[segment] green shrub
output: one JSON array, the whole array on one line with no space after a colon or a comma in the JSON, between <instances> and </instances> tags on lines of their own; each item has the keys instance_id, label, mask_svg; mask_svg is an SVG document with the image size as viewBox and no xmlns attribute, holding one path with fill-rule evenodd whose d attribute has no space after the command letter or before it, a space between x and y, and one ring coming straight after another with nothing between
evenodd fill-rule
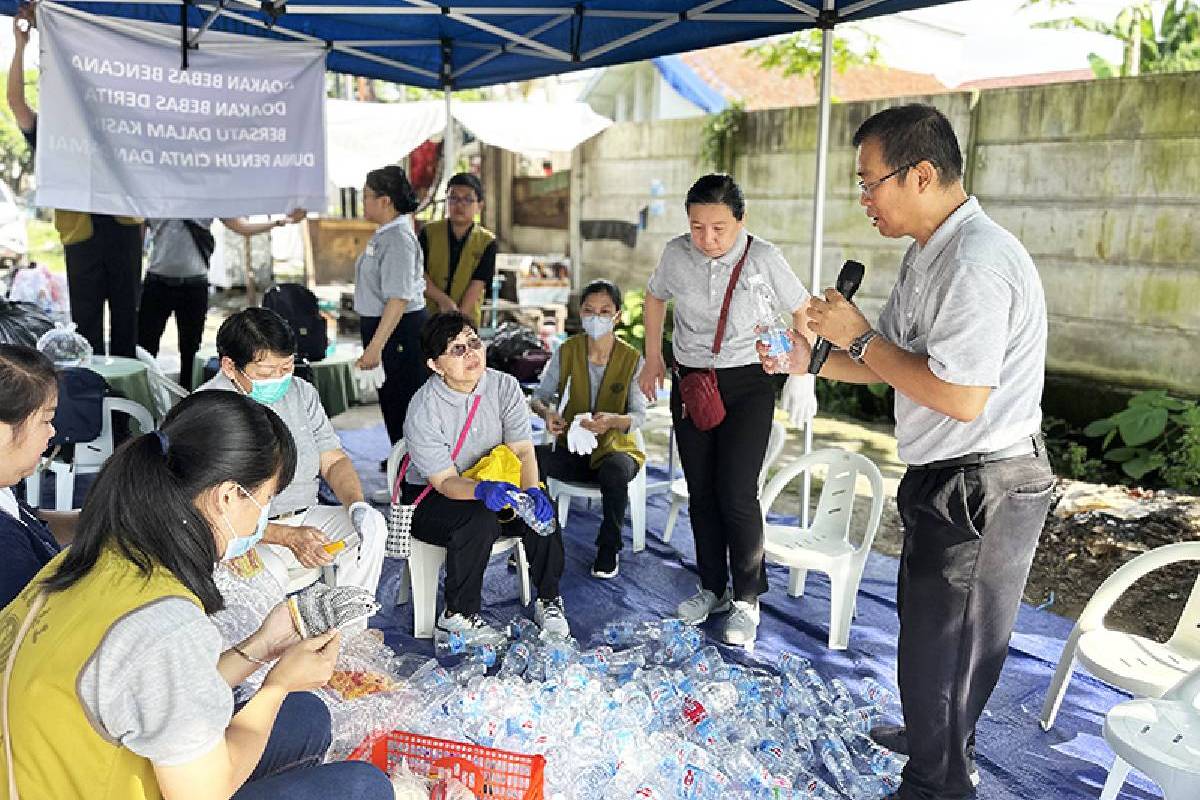
<instances>
[{"instance_id":1,"label":"green shrub","mask_svg":"<svg viewBox=\"0 0 1200 800\"><path fill-rule=\"evenodd\" d=\"M1099 483L1108 482L1112 471L1102 460L1094 457L1081 431L1060 418L1046 416L1043 420L1042 429L1048 455L1054 472L1057 476L1076 480Z\"/></svg>"},{"instance_id":2,"label":"green shrub","mask_svg":"<svg viewBox=\"0 0 1200 800\"><path fill-rule=\"evenodd\" d=\"M1084 429L1085 436L1102 438L1105 459L1119 465L1124 474L1139 481L1157 472L1159 479L1169 486L1194 492L1200 484L1200 405L1195 401L1171 397L1163 390L1140 392L1130 399L1126 408L1108 417L1093 422Z\"/></svg>"}]
</instances>

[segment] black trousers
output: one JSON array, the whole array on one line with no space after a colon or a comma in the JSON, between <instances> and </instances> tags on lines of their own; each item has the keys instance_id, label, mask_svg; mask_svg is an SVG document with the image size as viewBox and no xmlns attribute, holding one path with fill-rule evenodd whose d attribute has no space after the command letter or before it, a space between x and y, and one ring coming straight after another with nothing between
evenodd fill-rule
<instances>
[{"instance_id":1,"label":"black trousers","mask_svg":"<svg viewBox=\"0 0 1200 800\"><path fill-rule=\"evenodd\" d=\"M565 481L599 483L602 499L602 519L595 543L598 548L619 552L622 546L622 532L628 501L628 484L637 475L639 468L637 461L626 453L611 453L600 461L596 470L590 467L590 455L578 455L570 452L562 442L552 451L550 445L541 445L536 448L539 472L543 479L553 477Z\"/></svg>"},{"instance_id":2,"label":"black trousers","mask_svg":"<svg viewBox=\"0 0 1200 800\"><path fill-rule=\"evenodd\" d=\"M180 354L180 384L190 391L194 358L201 344L208 307L208 279L182 282L147 273L144 279L138 313L138 345L154 356L158 356L160 341L170 317L174 313Z\"/></svg>"},{"instance_id":3,"label":"black trousers","mask_svg":"<svg viewBox=\"0 0 1200 800\"><path fill-rule=\"evenodd\" d=\"M717 370L718 385L727 413L722 423L710 431L701 431L683 417L677 380L672 382L671 409L680 457L689 493L689 511L702 587L722 596L732 576L734 599L752 602L767 590L763 529L757 483L769 438L775 398L771 377L757 364Z\"/></svg>"},{"instance_id":4,"label":"black trousers","mask_svg":"<svg viewBox=\"0 0 1200 800\"><path fill-rule=\"evenodd\" d=\"M976 796L968 777L974 750L975 725L1000 676L1026 580L1051 499L1053 476L1044 452L973 467L907 470L896 496L904 528L897 594L899 617L898 679L910 753L899 795L906 800L946 800Z\"/></svg>"},{"instance_id":5,"label":"black trousers","mask_svg":"<svg viewBox=\"0 0 1200 800\"><path fill-rule=\"evenodd\" d=\"M142 239L140 226L120 224L110 216L92 215L93 235L85 241L64 246L72 318L79 332L91 345L95 354L134 357L137 338L137 315L139 288L141 275ZM108 306L110 327L109 336L111 347L106 349L103 321L106 302Z\"/></svg>"},{"instance_id":6,"label":"black trousers","mask_svg":"<svg viewBox=\"0 0 1200 800\"><path fill-rule=\"evenodd\" d=\"M540 536L518 519L502 525L496 513L489 510L479 500L451 500L433 489L422 499L414 513L412 524L413 536L421 541L447 549L444 589L444 605L448 612L469 615L480 612L483 576L489 560L492 546L499 537L521 536L528 560L531 577L539 598L549 600L559 596L559 583L564 567L564 550L561 532L558 528L549 536ZM405 503L412 503L424 487L404 483L402 492Z\"/></svg>"},{"instance_id":7,"label":"black trousers","mask_svg":"<svg viewBox=\"0 0 1200 800\"><path fill-rule=\"evenodd\" d=\"M428 315L424 309L405 313L384 346L382 357L382 364L385 374L385 381L378 391L381 409L389 439L393 444L403 438L403 425L412 396L425 383L430 373L421 352L419 333ZM360 335L364 347L370 342L379 326L380 318L363 316L361 320Z\"/></svg>"}]
</instances>

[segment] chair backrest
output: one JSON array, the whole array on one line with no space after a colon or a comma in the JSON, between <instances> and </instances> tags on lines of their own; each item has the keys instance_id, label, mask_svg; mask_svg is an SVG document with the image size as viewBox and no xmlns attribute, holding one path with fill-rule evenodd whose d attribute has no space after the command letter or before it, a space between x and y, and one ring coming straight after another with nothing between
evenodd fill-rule
<instances>
[{"instance_id":1,"label":"chair backrest","mask_svg":"<svg viewBox=\"0 0 1200 800\"><path fill-rule=\"evenodd\" d=\"M1171 646L1193 659L1200 659L1200 575L1198 575L1189 598L1182 612L1173 635L1169 641Z\"/></svg>"},{"instance_id":2,"label":"chair backrest","mask_svg":"<svg viewBox=\"0 0 1200 800\"><path fill-rule=\"evenodd\" d=\"M155 410L159 418L163 418L177 402L187 396L189 392L176 382L171 380L162 369L156 358L139 346L134 349L138 360L146 365L150 387L155 401Z\"/></svg>"},{"instance_id":3,"label":"chair backrest","mask_svg":"<svg viewBox=\"0 0 1200 800\"><path fill-rule=\"evenodd\" d=\"M393 445L387 461L387 482L386 489L390 494L395 484L395 480L398 473L403 458L407 452L405 442L401 439Z\"/></svg>"},{"instance_id":4,"label":"chair backrest","mask_svg":"<svg viewBox=\"0 0 1200 800\"><path fill-rule=\"evenodd\" d=\"M757 484L760 495L767 480L769 470L783 452L787 437L787 428L781 421L772 419L771 429L765 454L758 478Z\"/></svg>"},{"instance_id":5,"label":"chair backrest","mask_svg":"<svg viewBox=\"0 0 1200 800\"><path fill-rule=\"evenodd\" d=\"M1196 709L1200 699L1200 668L1197 668L1164 693L1162 699L1181 702Z\"/></svg>"},{"instance_id":6,"label":"chair backrest","mask_svg":"<svg viewBox=\"0 0 1200 800\"><path fill-rule=\"evenodd\" d=\"M869 482L872 493L872 501L861 541L853 544L857 553L864 554L869 550L878 527L882 512L884 496L882 475L875 464L860 454L836 448L826 448L802 455L782 468L763 490L760 502L764 518L786 486L801 474L825 466L827 470L816 510L812 517L811 529L823 531L828 538L850 541L851 519L855 500L858 475L863 475Z\"/></svg>"},{"instance_id":7,"label":"chair backrest","mask_svg":"<svg viewBox=\"0 0 1200 800\"><path fill-rule=\"evenodd\" d=\"M131 417L137 422L141 435L154 430L155 425L153 417L148 410L134 401L119 397L104 397L103 402L103 424L100 435L94 440L76 445L74 462L75 472L97 471L114 451L114 421L116 413L122 413Z\"/></svg>"}]
</instances>

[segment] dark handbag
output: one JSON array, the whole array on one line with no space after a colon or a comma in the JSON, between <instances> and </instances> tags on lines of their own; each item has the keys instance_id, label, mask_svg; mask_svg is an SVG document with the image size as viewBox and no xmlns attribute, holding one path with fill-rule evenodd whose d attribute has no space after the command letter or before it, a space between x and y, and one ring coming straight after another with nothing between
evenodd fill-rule
<instances>
[{"instance_id":1,"label":"dark handbag","mask_svg":"<svg viewBox=\"0 0 1200 800\"><path fill-rule=\"evenodd\" d=\"M714 366L704 370L696 370L683 375L676 372L682 404L682 416L690 419L698 430L707 431L716 427L725 419L726 412L720 392ZM749 252L754 237L748 235L746 247L733 270L725 293L712 348L714 365L721 348L732 295Z\"/></svg>"}]
</instances>

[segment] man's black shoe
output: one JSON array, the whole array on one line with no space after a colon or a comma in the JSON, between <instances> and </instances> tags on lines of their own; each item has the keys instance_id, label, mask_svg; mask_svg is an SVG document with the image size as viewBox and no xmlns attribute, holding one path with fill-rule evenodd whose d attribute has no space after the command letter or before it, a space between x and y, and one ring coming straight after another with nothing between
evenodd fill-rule
<instances>
[{"instance_id":1,"label":"man's black shoe","mask_svg":"<svg viewBox=\"0 0 1200 800\"><path fill-rule=\"evenodd\" d=\"M603 548L598 551L591 570L591 575L598 578L605 579L615 578L618 573L618 552Z\"/></svg>"},{"instance_id":2,"label":"man's black shoe","mask_svg":"<svg viewBox=\"0 0 1200 800\"><path fill-rule=\"evenodd\" d=\"M868 736L878 745L899 754L907 756L909 752L907 741L906 728L901 725L878 725L871 728ZM981 779L978 769L974 762L974 748L972 747L969 753L972 762L970 767L969 778L973 786L978 786Z\"/></svg>"}]
</instances>

